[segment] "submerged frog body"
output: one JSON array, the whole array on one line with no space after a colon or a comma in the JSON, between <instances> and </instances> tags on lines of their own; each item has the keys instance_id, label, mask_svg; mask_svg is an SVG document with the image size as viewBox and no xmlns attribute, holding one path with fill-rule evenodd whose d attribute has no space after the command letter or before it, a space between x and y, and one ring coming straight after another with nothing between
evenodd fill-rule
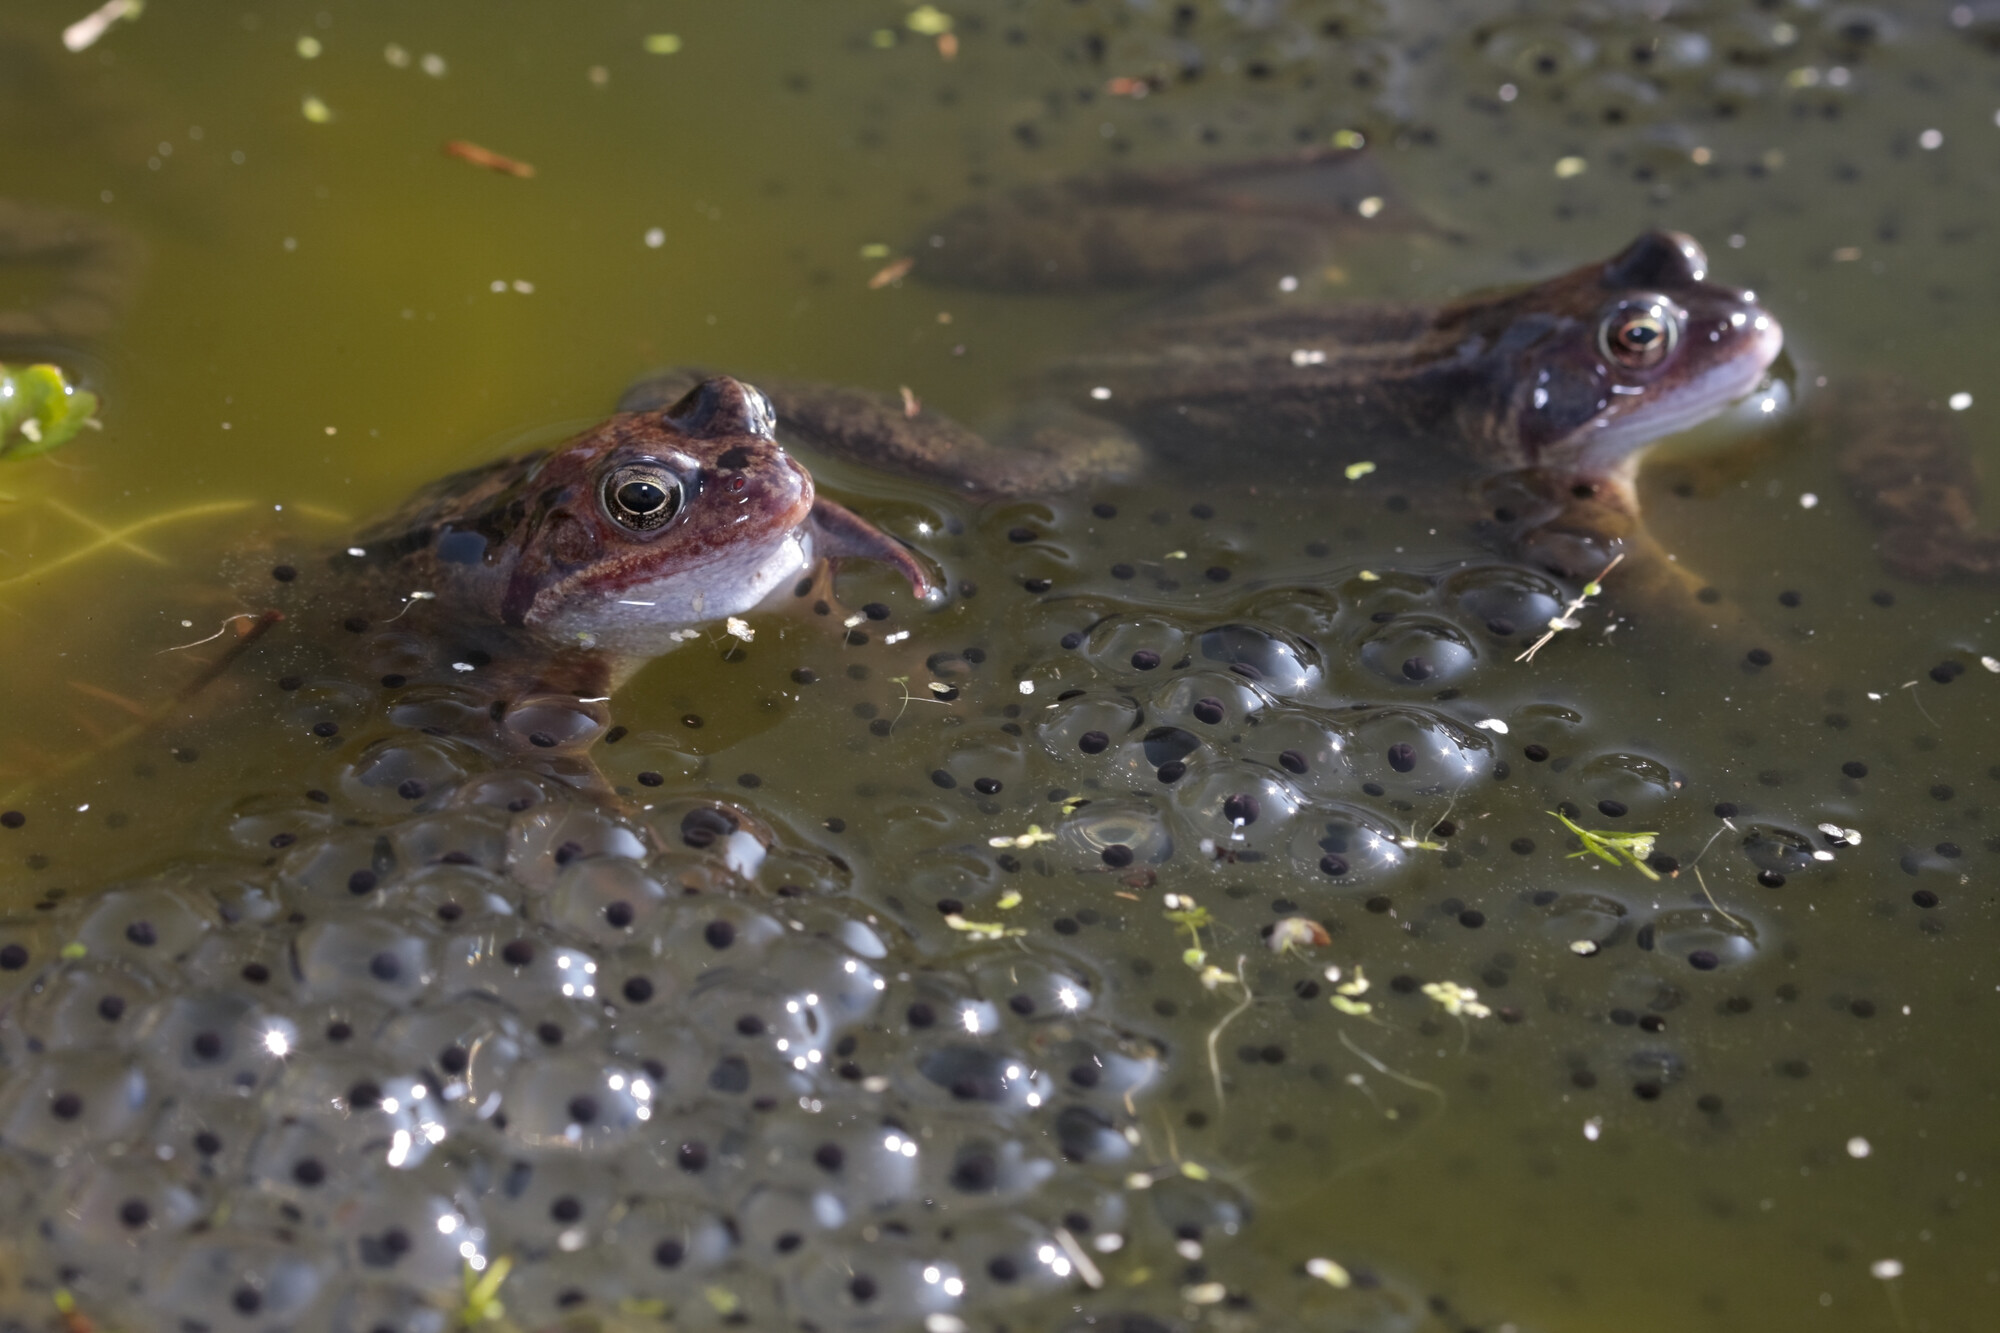
<instances>
[{"instance_id":1,"label":"submerged frog body","mask_svg":"<svg viewBox=\"0 0 2000 1333\"><path fill-rule=\"evenodd\" d=\"M915 415L861 392L808 385L773 385L779 414L801 438L833 454L944 481L977 496L1056 490L1135 469L1145 449L1195 466L1255 468L1333 479L1356 460L1446 486L1470 480L1489 486L1486 508L1504 542L1564 575L1592 575L1637 536L1633 478L1648 444L1701 422L1751 391L1767 374L1783 343L1779 324L1749 292L1709 282L1702 247L1680 233L1653 231L1612 258L1527 287L1476 295L1441 307L1311 306L1165 321L1124 332L1117 344L1059 362L1030 393L1031 406L985 438L931 412ZM681 391L684 372L647 380L626 396L626 407L654 405Z\"/></svg>"},{"instance_id":2,"label":"submerged frog body","mask_svg":"<svg viewBox=\"0 0 2000 1333\"><path fill-rule=\"evenodd\" d=\"M1312 267L1330 257L1328 247L1360 232L1420 226L1385 182L1373 156L1358 149L1321 147L1277 157L1223 165L1157 170L1115 170L1030 185L964 205L931 225L918 249L922 276L961 285L1009 291L1081 291L1197 283L1269 264Z\"/></svg>"},{"instance_id":3,"label":"submerged frog body","mask_svg":"<svg viewBox=\"0 0 2000 1333\"><path fill-rule=\"evenodd\" d=\"M1877 547L1886 566L1900 576L1917 580L1934 580L1959 575L1990 579L2000 576L2000 534L1979 526L1980 483L1972 448L1955 416L1902 381L1875 374L1839 379L1814 401L1811 416L1815 432L1837 448L1840 468L1858 504L1882 530Z\"/></svg>"},{"instance_id":4,"label":"submerged frog body","mask_svg":"<svg viewBox=\"0 0 2000 1333\"><path fill-rule=\"evenodd\" d=\"M0 294L0 347L40 349L100 337L117 325L131 302L145 258L145 247L130 231L78 214L0 197ZM18 298L11 291L17 285L25 290Z\"/></svg>"}]
</instances>

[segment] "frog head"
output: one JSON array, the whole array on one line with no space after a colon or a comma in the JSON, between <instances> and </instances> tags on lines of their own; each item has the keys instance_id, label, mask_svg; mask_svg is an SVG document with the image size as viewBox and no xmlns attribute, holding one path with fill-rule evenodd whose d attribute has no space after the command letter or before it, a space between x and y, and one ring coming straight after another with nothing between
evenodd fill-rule
<instances>
[{"instance_id":1,"label":"frog head","mask_svg":"<svg viewBox=\"0 0 2000 1333\"><path fill-rule=\"evenodd\" d=\"M780 587L812 571L821 511L836 517L839 553L875 556L905 572L920 596L932 590L924 570L897 542L815 496L813 478L774 440L774 414L764 394L732 378L706 379L664 410L622 413L515 471L502 489L469 493L462 505L431 516L429 545L439 600L450 613L507 628L550 653L583 652L611 659L615 678L676 646L691 628L747 612Z\"/></svg>"},{"instance_id":2,"label":"frog head","mask_svg":"<svg viewBox=\"0 0 2000 1333\"><path fill-rule=\"evenodd\" d=\"M1512 465L1543 469L1557 476L1627 491L1642 451L1654 441L1699 423L1759 386L1782 347L1782 329L1751 292L1707 281L1708 259L1700 245L1682 232L1654 231L1643 235L1607 262L1587 266L1504 296L1466 302L1457 308L1463 336L1505 367L1488 379L1498 392L1479 408L1496 416L1472 436L1490 441Z\"/></svg>"}]
</instances>

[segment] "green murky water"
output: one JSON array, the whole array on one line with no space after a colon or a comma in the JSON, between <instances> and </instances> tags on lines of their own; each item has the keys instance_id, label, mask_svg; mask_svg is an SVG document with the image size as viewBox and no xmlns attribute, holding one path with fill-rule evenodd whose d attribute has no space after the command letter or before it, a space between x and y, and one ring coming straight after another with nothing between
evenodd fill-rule
<instances>
[{"instance_id":1,"label":"green murky water","mask_svg":"<svg viewBox=\"0 0 2000 1333\"><path fill-rule=\"evenodd\" d=\"M727 800L776 831L770 864L745 876L672 862L754 917L791 881L890 940L890 1009L856 1022L859 1066L837 1141L883 1124L959 1146L952 1171L884 1194L776 1250L752 1198L717 1187L715 1269L700 1281L618 1256L652 1250L590 1195L576 1245L486 1208L493 1253L519 1260L507 1314L518 1328L707 1326L738 1308L754 1327L1180 1327L1190 1328L1948 1330L1983 1326L2000 1273L1993 1251L1995 736L1991 586L1909 584L1883 572L1834 464L1843 429L1752 409L1646 473L1652 529L1726 598L1712 628L1609 603L1527 665L1482 628L1492 588L1552 590L1362 488L1313 490L1232 467L988 509L832 464L820 480L978 588L928 615L874 570L843 573L843 596L892 608L864 645L795 607L755 616L752 644L693 643L621 692L603 769L678 840L687 796ZM330 1013L309 950L291 1012L307 1035L282 1081L246 1084L232 1114L251 1157L188 1179L138 1227L89 1220L176 1166L137 1165L199 1095L159 1091L142 1124L80 1144L46 1130L44 1061L66 968L126 968L113 943L63 965L37 918L157 866L195 862L317 893L299 848L411 820L365 776L388 715L373 701L340 712L345 737L311 738L300 704L261 693L57 775L189 676L169 648L212 632L231 553L328 544L434 475L603 412L637 374L677 362L913 391L963 420L997 412L1021 375L1161 299L1004 296L922 285L924 223L981 192L1108 164L1240 160L1359 130L1432 234L1384 237L1299 275L1304 294L1434 299L1585 263L1653 224L1687 229L1783 320L1807 418L1820 378L1898 377L1988 458L2000 66L1983 6L1299 5L954 5L954 59L895 5L154 7L80 55L59 46L72 7L18 3L0 18L0 178L10 199L76 213L141 243L146 260L107 333L8 349L62 358L105 397L104 432L1 477L0 604L10 635L0 786L26 823L0 832L0 889L33 958L10 971L2 1181L19 1206L0 1305L37 1328L64 1282L114 1327L199 1278L269 1300L210 1326L372 1327L330 1293L367 1265L356 1204L324 1212L264 1167ZM936 1073L908 1009L933 986L1015 1007L949 1052L1049 1060L1045 1109ZM480 826L522 919L577 940L540 832ZM1567 800L1584 822L1649 829L1703 884L1572 859L1549 810ZM291 1233L311 1291L244 1257L181 1269L223 1201ZM782 1147L815 1135L815 1108L756 1113L726 1101L684 1108L781 1181ZM146 984L209 990L256 942L219 919L210 951ZM460 1276L445 1255L382 1325L439 1328ZM1208 960L1242 979L1204 988L1161 895L1198 899ZM435 1158L573 1169L469 1127ZM1202 732L1184 779L1163 785L1141 737L1157 724ZM1449 682L1409 683L1395 662L1456 632L1471 646ZM1331 945L1275 956L1260 931L1291 914L1324 922ZM1059 1226L1093 1254L1101 1287L1036 1253ZM658 1033L710 1024L694 962ZM444 156L462 138L534 165L524 180ZM1369 1015L1337 1013L1327 966L1370 978ZM1452 1017L1420 985L1474 986L1491 1016ZM41 299L58 277L0 262L9 302ZM1148 1072L1072 1079L1077 1042ZM1233 622L1295 645L1220 649L1202 633ZM1008 1226L1043 1284L999 1277ZM1095 1029L1046 1015L1081 984ZM877 290L868 279L914 245L918 272ZM1261 819L1233 830L1220 805L1258 792ZM951 916L1026 932L987 942L947 926ZM1379 758L1402 739L1427 757L1406 777ZM1340 1290L1305 1271L1317 1258L1363 1279ZM203 507L97 549L95 535ZM1233 653L1267 669L1255 688L1223 670ZM380 1146L358 1137L339 1149L361 1173ZM607 1051L651 1038L603 1019ZM1226 715L1206 731L1186 719L1211 695ZM575 1171L630 1168L610 1148Z\"/></svg>"}]
</instances>

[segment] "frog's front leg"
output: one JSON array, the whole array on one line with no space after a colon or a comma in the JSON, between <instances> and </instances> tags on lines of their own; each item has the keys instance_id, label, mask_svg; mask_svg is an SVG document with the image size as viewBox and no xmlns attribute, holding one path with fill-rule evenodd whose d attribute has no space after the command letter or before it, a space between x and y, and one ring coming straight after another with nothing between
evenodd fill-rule
<instances>
[{"instance_id":1,"label":"frog's front leg","mask_svg":"<svg viewBox=\"0 0 2000 1333\"><path fill-rule=\"evenodd\" d=\"M1741 612L1717 605L1705 581L1659 546L1641 521L1630 479L1622 476L1591 481L1557 471L1529 468L1490 479L1482 488L1488 535L1511 554L1566 579L1592 582L1612 572L1605 585L1622 608L1637 615L1655 614L1711 626L1723 619L1743 619Z\"/></svg>"},{"instance_id":2,"label":"frog's front leg","mask_svg":"<svg viewBox=\"0 0 2000 1333\"><path fill-rule=\"evenodd\" d=\"M761 386L776 410L780 435L836 458L878 470L929 481L980 499L1072 491L1093 482L1123 479L1137 472L1143 453L1135 440L1115 424L1054 406L1029 410L1006 423L992 440L935 411L861 390L808 382L763 381ZM669 405L702 375L694 370L670 370L640 381L620 399L620 411L646 411Z\"/></svg>"}]
</instances>

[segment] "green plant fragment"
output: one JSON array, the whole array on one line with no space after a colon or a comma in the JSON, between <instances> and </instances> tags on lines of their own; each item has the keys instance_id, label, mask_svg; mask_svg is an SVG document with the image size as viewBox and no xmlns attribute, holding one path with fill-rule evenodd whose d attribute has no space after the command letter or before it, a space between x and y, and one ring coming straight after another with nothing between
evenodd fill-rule
<instances>
[{"instance_id":1,"label":"green plant fragment","mask_svg":"<svg viewBox=\"0 0 2000 1333\"><path fill-rule=\"evenodd\" d=\"M52 451L74 438L86 426L96 426L97 395L74 387L56 365L41 363L22 366L0 365L0 460L21 460Z\"/></svg>"}]
</instances>

